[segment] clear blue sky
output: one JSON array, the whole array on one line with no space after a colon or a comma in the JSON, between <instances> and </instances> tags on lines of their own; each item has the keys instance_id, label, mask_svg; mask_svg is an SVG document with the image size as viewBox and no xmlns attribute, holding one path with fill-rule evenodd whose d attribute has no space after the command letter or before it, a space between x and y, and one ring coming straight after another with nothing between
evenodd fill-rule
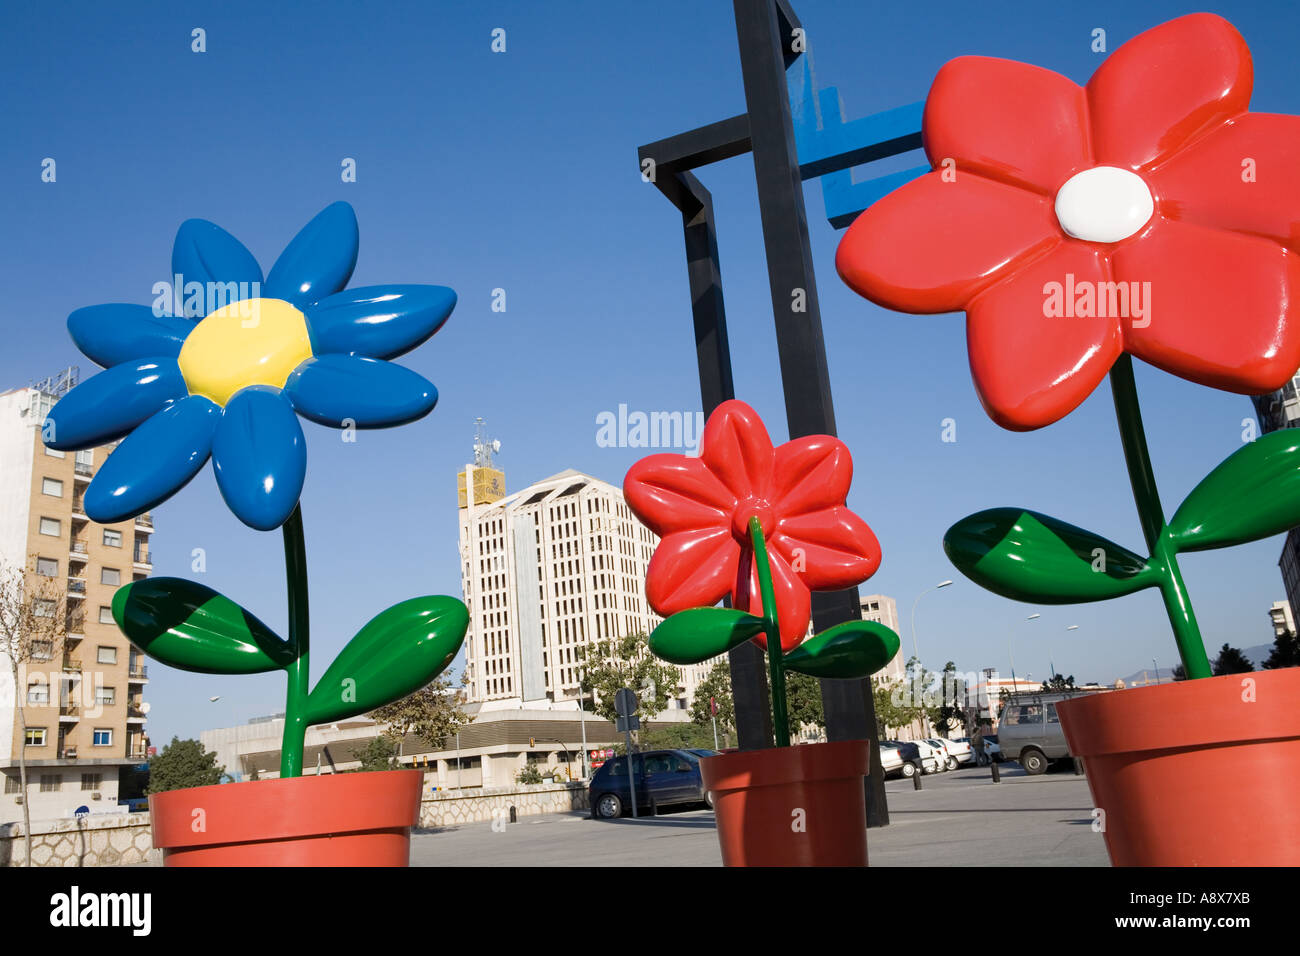
<instances>
[{"instance_id":1,"label":"clear blue sky","mask_svg":"<svg viewBox=\"0 0 1300 956\"><path fill-rule=\"evenodd\" d=\"M698 410L699 400L679 217L637 173L636 146L745 109L730 2L641 4L500 2L367 4L337 0L309 5L254 2L8 5L1 28L0 253L6 294L0 305L0 387L18 386L73 362L91 374L63 325L72 309L108 301L150 303L152 283L168 278L172 238L184 218L209 217L241 238L267 268L297 229L332 200L351 201L361 222L361 253L352 285L420 281L454 286L461 302L444 330L403 361L432 380L443 397L427 420L342 443L337 432L305 423L311 460L303 505L311 560L314 674L373 613L417 593L458 593L455 470L470 457L474 417L487 419L511 490L570 466L618 483L640 450L597 447L595 417L603 410ZM885 562L865 588L897 597L905 642L912 598L945 577L958 583L923 599L916 626L926 664L1008 668L1008 635L1015 630L1017 672L1043 675L1050 650L1059 668L1082 679L1110 680L1151 663L1174 664L1174 644L1154 591L1098 605L1033 609L986 593L959 576L942 555L941 534L957 518L986 507L1015 504L1044 511L1137 548L1141 542L1106 384L1067 420L1032 434L1006 433L989 421L973 395L961 316L911 317L880 310L849 292L833 271L837 233L826 224L818 185L805 189L840 433L855 454L857 474L849 502L879 534ZM922 99L937 69L952 56L975 53L1026 60L1085 82L1103 57L1090 51L1092 29L1105 28L1111 49L1147 27L1198 8L1174 3L876 4L798 0L821 85L839 86L850 118ZM787 438L751 161L747 155L702 171L714 195L738 394L764 414L777 440ZM156 573L189 576L192 548L206 549L205 583L241 602L279 630L285 622L280 536L250 531L226 511L208 469L156 514ZM1250 402L1139 366L1137 376L1161 492L1168 510L1237 445ZM1272 641L1267 608L1282 596L1278 539L1186 558L1184 570L1211 652L1226 640L1243 647ZM283 709L283 676L223 679L152 667L153 741ZM1300 9L1289 3L1211 4L1242 31L1255 54L1254 110L1300 112L1295 55ZM57 183L40 182L42 158L57 159ZM191 28L207 30L207 53L191 53ZM344 157L357 160L357 183L339 182ZM957 443L940 442L942 419L956 419ZM494 27L507 30L507 53L490 52ZM492 289L506 289L507 312L490 311Z\"/></svg>"}]
</instances>

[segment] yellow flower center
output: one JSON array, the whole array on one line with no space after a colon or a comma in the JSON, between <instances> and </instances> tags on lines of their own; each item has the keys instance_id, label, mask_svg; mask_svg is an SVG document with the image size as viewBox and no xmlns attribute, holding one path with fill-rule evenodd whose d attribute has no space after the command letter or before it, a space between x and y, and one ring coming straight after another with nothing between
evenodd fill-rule
<instances>
[{"instance_id":1,"label":"yellow flower center","mask_svg":"<svg viewBox=\"0 0 1300 956\"><path fill-rule=\"evenodd\" d=\"M258 298L230 303L205 317L187 337L177 359L189 393L203 396L223 407L239 389L258 384L282 388L287 378L298 365L313 355L304 314L289 303L280 299Z\"/></svg>"}]
</instances>

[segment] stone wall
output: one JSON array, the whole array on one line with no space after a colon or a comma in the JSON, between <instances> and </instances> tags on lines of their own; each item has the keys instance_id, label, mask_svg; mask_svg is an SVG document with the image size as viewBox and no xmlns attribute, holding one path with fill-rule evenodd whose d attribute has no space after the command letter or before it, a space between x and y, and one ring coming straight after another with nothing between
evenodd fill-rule
<instances>
[{"instance_id":1,"label":"stone wall","mask_svg":"<svg viewBox=\"0 0 1300 956\"><path fill-rule=\"evenodd\" d=\"M82 820L65 819L33 822L32 864L36 866L107 866L161 862L161 852L152 848L149 813L145 812L119 815L93 815ZM0 824L0 866L21 866L25 865L26 845L22 823Z\"/></svg>"},{"instance_id":2,"label":"stone wall","mask_svg":"<svg viewBox=\"0 0 1300 956\"><path fill-rule=\"evenodd\" d=\"M496 812L503 811L507 813L513 805L518 817L589 809L587 787L583 781L559 784L517 785L511 787L438 791L424 798L421 809L419 826L423 828L445 827L470 823L492 821Z\"/></svg>"},{"instance_id":3,"label":"stone wall","mask_svg":"<svg viewBox=\"0 0 1300 956\"><path fill-rule=\"evenodd\" d=\"M33 826L33 866L106 866L161 863L161 852L152 848L149 813L92 816L82 820L34 821ZM588 810L586 783L576 782L560 784L516 785L512 787L437 791L423 798L418 827L433 828L492 821L495 813L507 813L514 806L517 817ZM23 866L25 859L25 842L21 823L0 825L0 866Z\"/></svg>"}]
</instances>

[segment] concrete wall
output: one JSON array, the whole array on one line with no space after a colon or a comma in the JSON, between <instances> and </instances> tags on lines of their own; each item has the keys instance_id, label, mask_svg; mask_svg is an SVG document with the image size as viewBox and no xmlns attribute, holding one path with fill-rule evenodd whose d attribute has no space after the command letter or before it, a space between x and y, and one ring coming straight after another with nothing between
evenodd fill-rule
<instances>
[{"instance_id":1,"label":"concrete wall","mask_svg":"<svg viewBox=\"0 0 1300 956\"><path fill-rule=\"evenodd\" d=\"M508 813L510 807L514 806L518 817L589 809L586 784L576 782L566 784L545 784L469 790L440 791L423 799L419 825L426 828L451 826L477 822L492 821L499 812Z\"/></svg>"},{"instance_id":2,"label":"concrete wall","mask_svg":"<svg viewBox=\"0 0 1300 956\"><path fill-rule=\"evenodd\" d=\"M92 816L86 819L33 822L33 840L32 861L34 866L110 866L146 863L161 863L161 852L152 848L149 813L136 813L110 816ZM21 823L0 825L0 866L23 866L26 856L24 833Z\"/></svg>"}]
</instances>

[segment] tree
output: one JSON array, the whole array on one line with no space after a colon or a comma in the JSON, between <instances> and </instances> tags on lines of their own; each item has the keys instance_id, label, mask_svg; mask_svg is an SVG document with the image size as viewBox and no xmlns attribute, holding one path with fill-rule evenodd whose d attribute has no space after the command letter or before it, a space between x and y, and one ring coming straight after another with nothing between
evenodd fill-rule
<instances>
[{"instance_id":1,"label":"tree","mask_svg":"<svg viewBox=\"0 0 1300 956\"><path fill-rule=\"evenodd\" d=\"M903 695L898 693L900 684L882 683L873 687L878 739L890 739L890 730L897 730L912 723L916 716L914 710L903 702Z\"/></svg>"},{"instance_id":2,"label":"tree","mask_svg":"<svg viewBox=\"0 0 1300 956\"><path fill-rule=\"evenodd\" d=\"M786 671L785 676L787 703L787 714L790 736L795 739L804 725L811 725L823 731L825 727L825 718L819 680L813 676L792 671Z\"/></svg>"},{"instance_id":3,"label":"tree","mask_svg":"<svg viewBox=\"0 0 1300 956\"><path fill-rule=\"evenodd\" d=\"M1275 638L1274 645L1269 656L1262 665L1264 669L1276 669L1289 667L1300 666L1300 634L1291 630L1286 630Z\"/></svg>"},{"instance_id":4,"label":"tree","mask_svg":"<svg viewBox=\"0 0 1300 956\"><path fill-rule=\"evenodd\" d=\"M713 749L715 745L711 726L692 722L674 722L659 725L653 728L644 728L638 733L637 749L641 751L663 749ZM625 746L621 743L616 743L611 747L619 754L625 753Z\"/></svg>"},{"instance_id":5,"label":"tree","mask_svg":"<svg viewBox=\"0 0 1300 956\"><path fill-rule=\"evenodd\" d=\"M682 677L675 666L661 662L650 653L646 633L637 632L614 639L604 639L577 650L584 667L582 684L584 691L594 691L596 695L594 712L610 721L616 720L615 695L620 688L630 688L637 694L639 702L638 713L644 723L665 710Z\"/></svg>"},{"instance_id":6,"label":"tree","mask_svg":"<svg viewBox=\"0 0 1300 956\"><path fill-rule=\"evenodd\" d=\"M692 722L712 728L714 716L711 712L710 701L715 701L717 706L716 722L719 734L725 737L735 728L735 711L731 685L729 662L725 656L716 661L706 677L697 687L690 711Z\"/></svg>"},{"instance_id":7,"label":"tree","mask_svg":"<svg viewBox=\"0 0 1300 956\"><path fill-rule=\"evenodd\" d=\"M475 719L461 708L460 692L453 690L449 677L441 676L408 696L370 711L367 716L383 726L383 733L396 747L407 734L413 734L436 746L449 738L454 737L461 727Z\"/></svg>"},{"instance_id":8,"label":"tree","mask_svg":"<svg viewBox=\"0 0 1300 956\"><path fill-rule=\"evenodd\" d=\"M1043 690L1049 692L1062 692L1076 689L1075 680L1073 675L1066 677L1058 673L1053 675L1050 679L1043 684Z\"/></svg>"},{"instance_id":9,"label":"tree","mask_svg":"<svg viewBox=\"0 0 1300 956\"><path fill-rule=\"evenodd\" d=\"M56 658L61 660L66 626L66 596L57 579L37 573L37 558L33 555L28 569L0 562L0 640L9 666L19 727L23 735L18 754L26 852L25 865L31 866L32 844L26 756L27 738L26 703L35 688L38 702L43 689L44 706L61 706L62 697L51 697L61 693L62 664L54 664ZM43 676L31 672L31 663L49 668L49 673Z\"/></svg>"},{"instance_id":10,"label":"tree","mask_svg":"<svg viewBox=\"0 0 1300 956\"><path fill-rule=\"evenodd\" d=\"M192 739L181 740L174 736L169 744L159 753L149 760L150 781L145 793L149 794L219 784L226 768L217 764L216 752L205 751L199 741Z\"/></svg>"},{"instance_id":11,"label":"tree","mask_svg":"<svg viewBox=\"0 0 1300 956\"><path fill-rule=\"evenodd\" d=\"M1213 676L1220 676L1241 673L1246 673L1254 671L1254 666L1239 649L1232 647L1225 642L1213 664Z\"/></svg>"},{"instance_id":12,"label":"tree","mask_svg":"<svg viewBox=\"0 0 1300 956\"><path fill-rule=\"evenodd\" d=\"M357 755L360 762L357 772L368 772L400 769L400 764L395 758L397 746L388 736L382 734L370 740L367 744Z\"/></svg>"}]
</instances>

